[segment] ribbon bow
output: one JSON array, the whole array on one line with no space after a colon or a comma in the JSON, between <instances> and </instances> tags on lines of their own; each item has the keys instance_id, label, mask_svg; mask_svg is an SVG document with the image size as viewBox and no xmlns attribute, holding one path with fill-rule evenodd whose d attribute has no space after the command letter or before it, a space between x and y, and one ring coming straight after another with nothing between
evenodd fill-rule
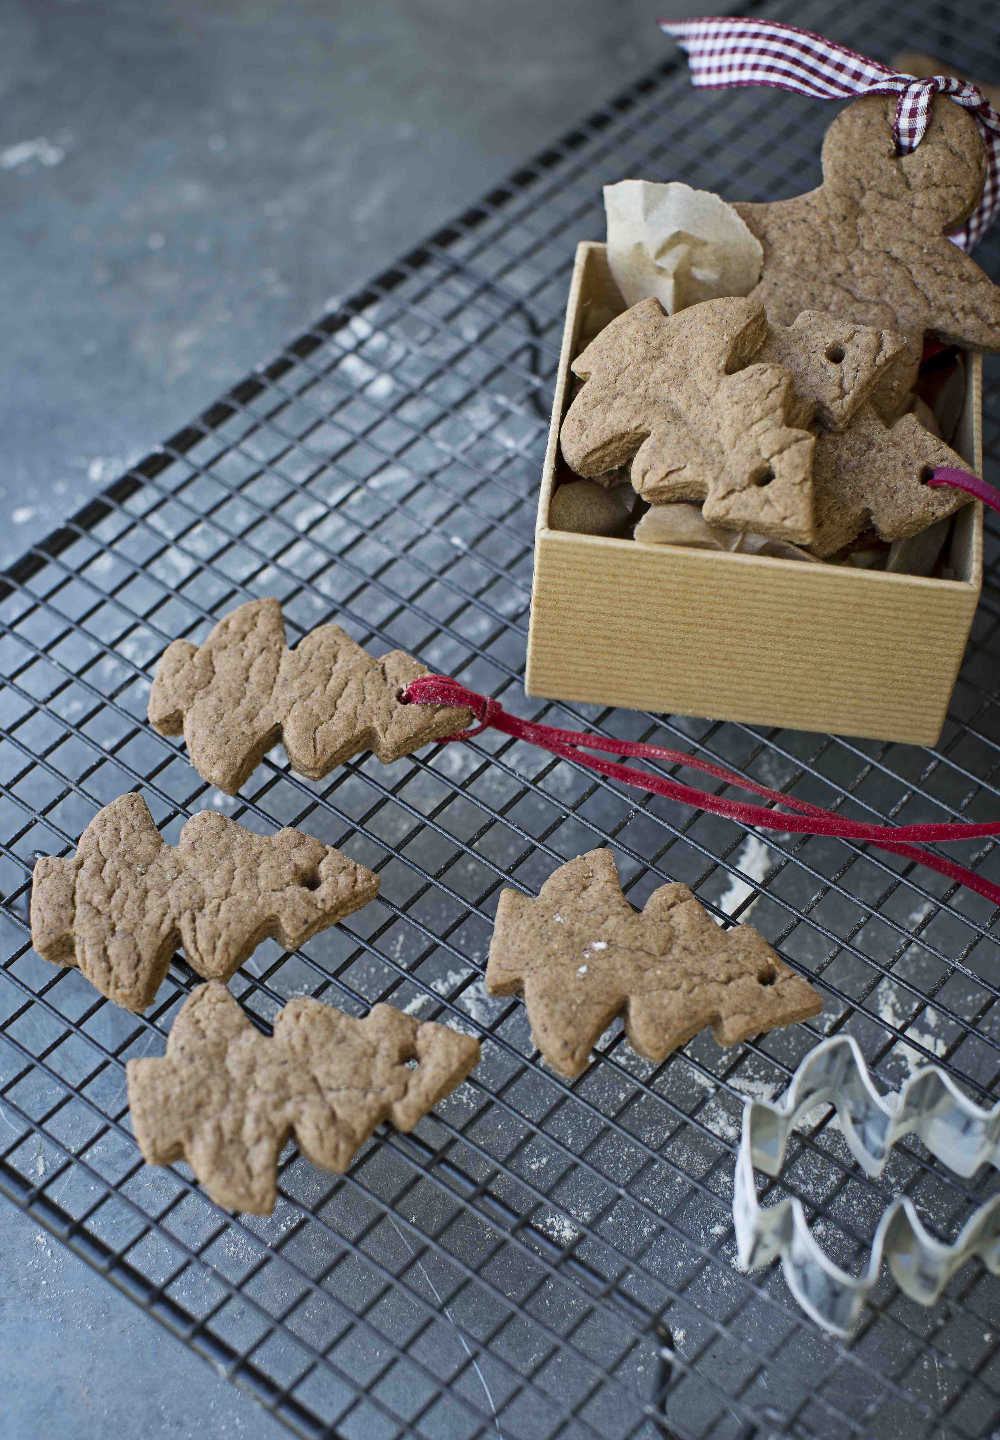
<instances>
[{"instance_id":1,"label":"ribbon bow","mask_svg":"<svg viewBox=\"0 0 1000 1440\"><path fill-rule=\"evenodd\" d=\"M692 81L696 87L720 88L734 86L766 85L824 99L839 99L863 95L897 95L893 132L899 152L914 151L925 135L935 94L942 93L969 110L978 124L986 148L987 174L981 200L964 227L948 237L968 252L982 239L1000 209L1000 117L975 84L949 76L915 77L894 72L889 67L813 33L781 22L728 17L707 17L690 20L659 20L660 28L678 41L688 54Z\"/></svg>"}]
</instances>

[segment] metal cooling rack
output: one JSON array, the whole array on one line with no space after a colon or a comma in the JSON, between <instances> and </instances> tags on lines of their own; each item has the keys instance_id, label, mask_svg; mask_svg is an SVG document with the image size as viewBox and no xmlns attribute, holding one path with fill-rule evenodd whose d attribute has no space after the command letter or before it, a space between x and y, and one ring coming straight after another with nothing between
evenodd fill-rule
<instances>
[{"instance_id":1,"label":"metal cooling rack","mask_svg":"<svg viewBox=\"0 0 1000 1440\"><path fill-rule=\"evenodd\" d=\"M987 1436L1000 1422L1000 1284L970 1263L931 1312L919 1309L884 1278L852 1346L823 1335L799 1312L777 1271L739 1275L728 1208L741 1105L746 1094L773 1095L820 1034L852 1033L887 1084L927 1057L943 1063L975 1096L994 1094L1000 1058L996 916L984 901L897 861L824 838L758 839L730 823L632 793L493 734L387 766L361 758L314 785L269 759L234 802L202 784L178 746L144 724L150 674L171 637L202 638L213 620L249 595L279 594L293 638L331 616L375 649L399 645L531 717L686 746L847 814L905 820L1000 814L998 536L990 537L988 585L939 751L524 700L521 690L535 498L574 243L601 234L600 183L626 175L677 177L745 199L792 194L815 182L824 106L761 90L696 96L672 59L311 330L20 560L0 590L0 808L3 967L0 971L0 1188L75 1252L302 1435L470 1440L475 1437ZM144 1167L129 1131L123 1063L157 1051L194 977L177 961L151 1012L132 1017L31 952L26 923L32 854L67 851L100 805L139 788L171 838L191 811L213 804L261 831L296 823L380 871L380 900L292 955L267 944L232 982L245 1007L264 1022L290 994L311 992L357 1013L379 999L474 1030L485 1041L480 1069L409 1137L386 1128L341 1178L286 1155L274 1216L231 1218L213 1207L181 1168ZM520 1002L488 997L481 980L496 899L503 884L535 889L557 862L609 842L636 904L666 877L687 881L719 917L750 918L824 993L820 1020L723 1052L704 1034L658 1068L637 1060L613 1031L589 1071L570 1084L536 1062ZM856 1266L890 1189L904 1189L942 1234L952 1234L989 1188L944 1173L915 1143L900 1147L881 1183L863 1178L826 1122L799 1136L777 1192L799 1194L836 1259ZM978 71L1000 73L1000 57L977 2L855 8L832 18L818 2L767 9L882 56L916 41ZM1000 391L994 366L986 402L988 453L997 455ZM1000 853L985 845L974 863L1000 879ZM983 259L997 273L997 240Z\"/></svg>"}]
</instances>

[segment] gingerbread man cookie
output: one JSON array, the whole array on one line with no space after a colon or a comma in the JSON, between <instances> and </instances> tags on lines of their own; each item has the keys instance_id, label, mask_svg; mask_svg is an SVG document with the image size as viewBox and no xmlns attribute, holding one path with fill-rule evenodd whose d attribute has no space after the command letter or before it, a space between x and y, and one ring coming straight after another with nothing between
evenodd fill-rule
<instances>
[{"instance_id":1,"label":"gingerbread man cookie","mask_svg":"<svg viewBox=\"0 0 1000 1440\"><path fill-rule=\"evenodd\" d=\"M749 298L764 302L771 323L791 324L803 309L826 311L861 324L902 333L907 343L905 362L893 368L876 401L882 417L892 421L904 410L921 357L925 333L973 350L1000 350L1000 288L946 236L969 216L981 196L986 173L986 152L975 121L966 110L945 97L936 97L925 137L912 153L896 154L892 130L895 96L858 98L839 113L827 131L822 150L823 183L811 192L780 202L738 204L734 207L764 247L763 276Z\"/></svg>"}]
</instances>

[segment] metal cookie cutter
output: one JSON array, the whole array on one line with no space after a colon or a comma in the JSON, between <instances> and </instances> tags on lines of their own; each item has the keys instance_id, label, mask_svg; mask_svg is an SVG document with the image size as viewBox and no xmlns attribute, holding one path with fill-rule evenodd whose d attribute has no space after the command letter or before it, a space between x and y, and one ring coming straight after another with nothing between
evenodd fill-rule
<instances>
[{"instance_id":1,"label":"metal cookie cutter","mask_svg":"<svg viewBox=\"0 0 1000 1440\"><path fill-rule=\"evenodd\" d=\"M855 1039L841 1036L819 1043L801 1062L785 1094L775 1104L747 1100L734 1181L733 1214L740 1267L749 1271L780 1257L786 1281L801 1306L821 1327L846 1337L850 1334L885 1257L902 1292L927 1306L935 1302L951 1275L968 1259L977 1254L992 1273L1000 1275L1000 1195L993 1196L973 1213L951 1245L926 1232L909 1197L896 1197L880 1216L867 1265L859 1277L843 1271L825 1254L810 1231L801 1202L793 1196L765 1209L758 1204L753 1173L755 1166L773 1177L780 1173L788 1139L800 1117L822 1102L834 1105L849 1148L869 1176L882 1173L893 1145L907 1134L918 1135L932 1155L962 1177L970 1177L984 1162L1000 1169L1000 1102L990 1110L979 1108L938 1068L930 1065L913 1073L899 1091L883 1095L877 1090Z\"/></svg>"}]
</instances>

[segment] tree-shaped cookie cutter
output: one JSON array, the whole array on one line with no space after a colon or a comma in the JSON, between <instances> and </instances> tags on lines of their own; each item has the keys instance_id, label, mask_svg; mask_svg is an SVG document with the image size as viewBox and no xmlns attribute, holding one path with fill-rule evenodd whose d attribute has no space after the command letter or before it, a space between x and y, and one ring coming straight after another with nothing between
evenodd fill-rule
<instances>
[{"instance_id":1,"label":"tree-shaped cookie cutter","mask_svg":"<svg viewBox=\"0 0 1000 1440\"><path fill-rule=\"evenodd\" d=\"M800 1199L791 1196L768 1208L759 1205L754 1182L754 1167L776 1178L781 1172L788 1140L799 1119L819 1104L833 1104L849 1149L869 1176L881 1175L893 1146L906 1135L916 1135L935 1158L966 1179L986 1163L1000 1169L1000 1102L989 1110L976 1106L939 1067L927 1066L912 1074L899 1091L883 1095L877 1090L855 1039L836 1036L817 1045L801 1062L786 1092L776 1103L746 1101L734 1183L733 1211L739 1266L748 1271L780 1258L786 1282L801 1306L821 1327L848 1338L885 1259L902 1292L925 1305L934 1304L951 1275L976 1254L993 1274L1000 1274L1000 1193L976 1208L952 1243L945 1243L926 1231L909 1196L897 1196L881 1214L865 1269L856 1277L835 1265L811 1233Z\"/></svg>"}]
</instances>

